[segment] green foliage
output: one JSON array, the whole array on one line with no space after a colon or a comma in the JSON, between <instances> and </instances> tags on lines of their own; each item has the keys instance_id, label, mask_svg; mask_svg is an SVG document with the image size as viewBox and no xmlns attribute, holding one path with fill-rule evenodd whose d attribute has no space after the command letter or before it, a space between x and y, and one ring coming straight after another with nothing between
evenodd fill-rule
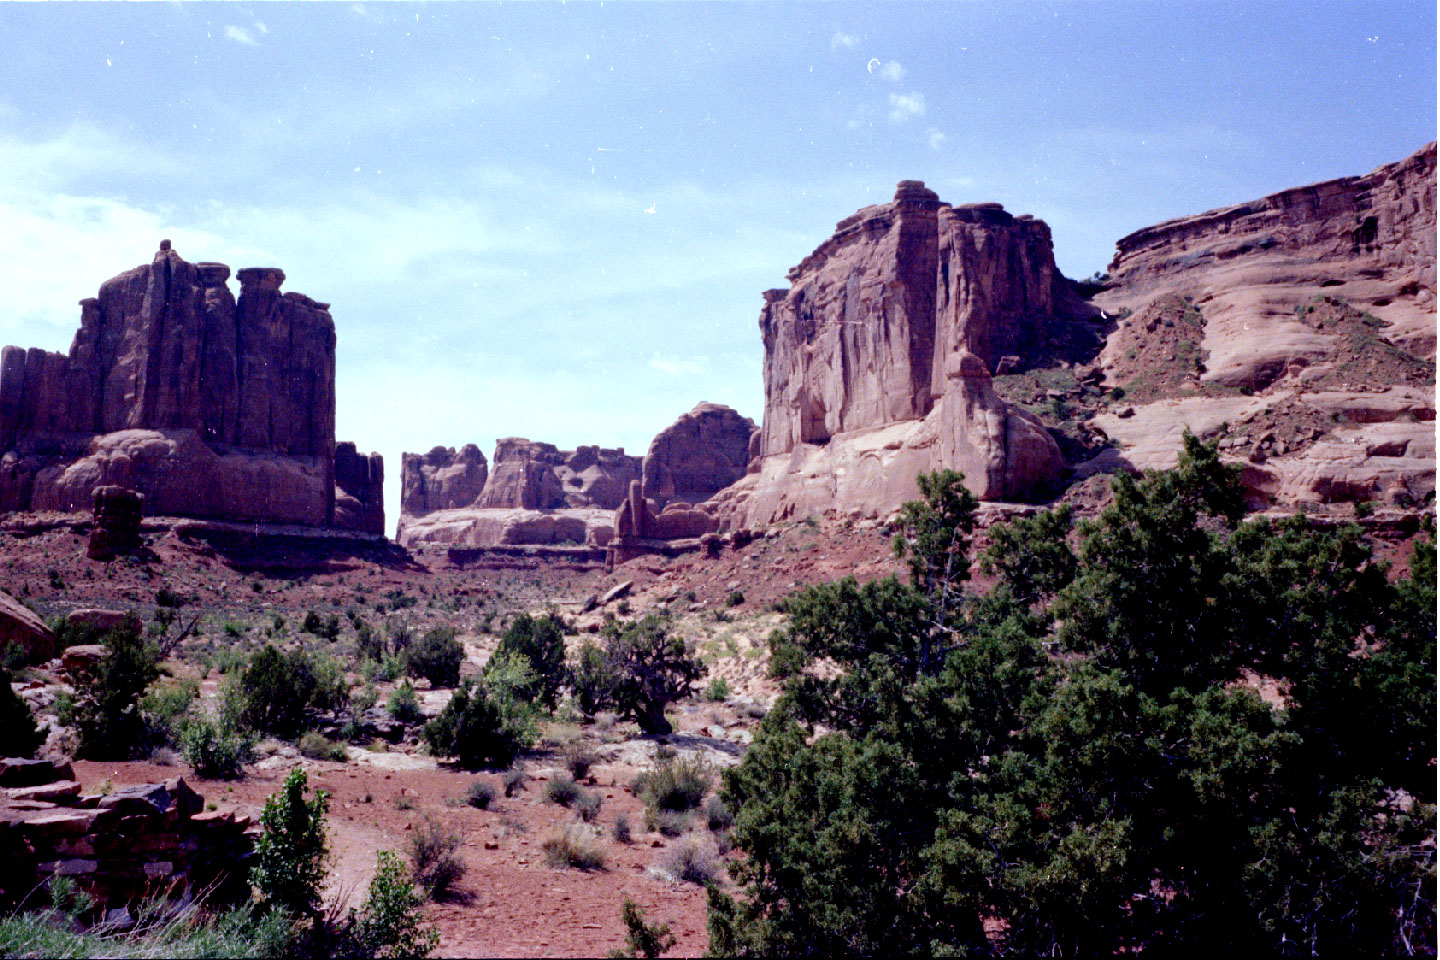
<instances>
[{"instance_id":1,"label":"green foliage","mask_svg":"<svg viewBox=\"0 0 1440 960\"><path fill-rule=\"evenodd\" d=\"M669 734L673 728L663 713L669 704L689 695L694 684L705 670L682 637L670 635L668 621L655 615L647 615L642 621L621 626L612 622L606 626L606 660L615 684L612 695L614 706L620 716L634 719L644 732L651 734Z\"/></svg>"},{"instance_id":2,"label":"green foliage","mask_svg":"<svg viewBox=\"0 0 1440 960\"><path fill-rule=\"evenodd\" d=\"M649 807L657 810L686 811L697 808L714 782L714 771L701 756L693 756L689 758L671 757L658 759L651 769L637 776L632 787L634 793Z\"/></svg>"},{"instance_id":3,"label":"green foliage","mask_svg":"<svg viewBox=\"0 0 1440 960\"><path fill-rule=\"evenodd\" d=\"M522 613L511 622L497 647L497 655L508 654L517 655L525 659L535 674L535 683L527 698L543 704L549 709L554 709L560 689L567 679L563 625L555 615L548 615L538 618Z\"/></svg>"},{"instance_id":4,"label":"green foliage","mask_svg":"<svg viewBox=\"0 0 1440 960\"><path fill-rule=\"evenodd\" d=\"M469 805L478 809L488 809L493 803L496 797L496 789L491 783L477 779L471 785L467 792L466 800Z\"/></svg>"},{"instance_id":5,"label":"green foliage","mask_svg":"<svg viewBox=\"0 0 1440 960\"><path fill-rule=\"evenodd\" d=\"M454 885L465 873L466 867L457 852L461 844L461 837L427 816L423 824L411 834L409 845L413 879L431 899L442 899L450 893Z\"/></svg>"},{"instance_id":6,"label":"green foliage","mask_svg":"<svg viewBox=\"0 0 1440 960\"><path fill-rule=\"evenodd\" d=\"M602 870L606 863L604 852L594 840L589 828L573 825L553 828L542 840L541 848L549 865L556 867L567 867L584 870Z\"/></svg>"},{"instance_id":7,"label":"green foliage","mask_svg":"<svg viewBox=\"0 0 1440 960\"><path fill-rule=\"evenodd\" d=\"M253 741L251 735L228 722L224 718L208 715L188 717L181 726L179 739L182 756L198 776L205 779L237 779L243 775L243 765L252 760Z\"/></svg>"},{"instance_id":8,"label":"green foliage","mask_svg":"<svg viewBox=\"0 0 1440 960\"><path fill-rule=\"evenodd\" d=\"M547 801L565 807L572 806L584 791L569 775L559 774L547 781L541 796Z\"/></svg>"},{"instance_id":9,"label":"green foliage","mask_svg":"<svg viewBox=\"0 0 1440 960\"><path fill-rule=\"evenodd\" d=\"M259 919L243 906L217 915L191 909L179 914L140 907L141 921L128 931L100 925L83 930L70 916L51 910L15 913L0 917L0 957L90 958L99 957L148 957L265 958L288 955L291 951L291 920L282 909Z\"/></svg>"},{"instance_id":10,"label":"green foliage","mask_svg":"<svg viewBox=\"0 0 1440 960\"><path fill-rule=\"evenodd\" d=\"M268 644L254 654L241 676L239 691L243 698L241 720L250 729L283 737L294 737L305 729L311 710L339 710L349 696L343 672L335 658L326 656L316 657L301 649L282 652Z\"/></svg>"},{"instance_id":11,"label":"green foliage","mask_svg":"<svg viewBox=\"0 0 1440 960\"><path fill-rule=\"evenodd\" d=\"M617 679L602 648L587 640L578 651L576 661L570 669L569 682L579 709L588 718L612 704Z\"/></svg>"},{"instance_id":12,"label":"green foliage","mask_svg":"<svg viewBox=\"0 0 1440 960\"><path fill-rule=\"evenodd\" d=\"M347 759L347 753L343 744L331 740L317 731L307 731L300 738L297 745L301 755L314 759L343 762Z\"/></svg>"},{"instance_id":13,"label":"green foliage","mask_svg":"<svg viewBox=\"0 0 1440 960\"><path fill-rule=\"evenodd\" d=\"M413 676L427 678L435 687L454 687L459 684L460 666L464 658L463 647L456 638L456 631L451 626L438 626L427 631L419 642L410 647L407 657L409 673Z\"/></svg>"},{"instance_id":14,"label":"green foliage","mask_svg":"<svg viewBox=\"0 0 1440 960\"><path fill-rule=\"evenodd\" d=\"M410 724L419 722L423 717L414 687L407 679L391 694L387 706L387 711L392 718L402 723Z\"/></svg>"},{"instance_id":15,"label":"green foliage","mask_svg":"<svg viewBox=\"0 0 1440 960\"><path fill-rule=\"evenodd\" d=\"M429 956L439 944L439 933L433 928L422 927L419 916L425 899L415 892L410 873L399 856L390 850L377 853L377 867L368 889L367 899L359 911L351 913L353 938L365 955L388 960L415 960Z\"/></svg>"},{"instance_id":16,"label":"green foliage","mask_svg":"<svg viewBox=\"0 0 1440 960\"><path fill-rule=\"evenodd\" d=\"M185 679L174 681L162 679L151 685L138 705L154 740L178 745L184 723L199 697L199 683L193 680Z\"/></svg>"},{"instance_id":17,"label":"green foliage","mask_svg":"<svg viewBox=\"0 0 1440 960\"><path fill-rule=\"evenodd\" d=\"M5 749L8 755L31 759L45 738L27 704L12 688L10 672L0 665L0 730L6 731L7 742Z\"/></svg>"},{"instance_id":18,"label":"green foliage","mask_svg":"<svg viewBox=\"0 0 1440 960\"><path fill-rule=\"evenodd\" d=\"M973 529L978 500L963 484L963 475L953 470L942 470L917 476L917 483L923 499L903 504L898 518L902 533L894 541L895 556L907 559L913 585L930 599L938 619L944 620L953 602L958 601L961 585L969 578L968 537Z\"/></svg>"},{"instance_id":19,"label":"green foliage","mask_svg":"<svg viewBox=\"0 0 1440 960\"><path fill-rule=\"evenodd\" d=\"M626 950L611 952L610 957L659 958L678 944L668 924L647 924L643 910L627 896L623 902L621 914L626 930Z\"/></svg>"},{"instance_id":20,"label":"green foliage","mask_svg":"<svg viewBox=\"0 0 1440 960\"><path fill-rule=\"evenodd\" d=\"M256 864L251 871L251 882L259 891L261 905L267 909L282 907L295 916L314 918L318 913L329 851L324 820L328 807L328 792L318 789L311 800L304 799L309 780L304 770L296 767L287 775L281 790L267 798L261 816L262 833L256 843Z\"/></svg>"},{"instance_id":21,"label":"green foliage","mask_svg":"<svg viewBox=\"0 0 1440 960\"><path fill-rule=\"evenodd\" d=\"M538 737L538 710L532 703L522 698L525 691L532 689L536 678L527 661L515 655L498 653L492 657L480 682L467 682L457 689L439 717L425 724L424 737L432 752L438 755L456 757L467 769L508 766L521 751L530 747Z\"/></svg>"},{"instance_id":22,"label":"green foliage","mask_svg":"<svg viewBox=\"0 0 1440 960\"><path fill-rule=\"evenodd\" d=\"M1435 934L1433 823L1435 580L1433 541L1416 544L1411 577L1390 585L1356 528L1318 529L1303 517L1242 523L1239 484L1211 447L1188 438L1177 470L1115 479L1115 503L1079 531L1079 548L1067 558L1068 516L1044 514L1001 530L984 559L1001 582L985 595L950 593L962 566L941 529L912 541L913 582L815 587L790 600L791 623L771 640L784 690L741 763L723 775L723 800L734 815L736 897L709 891L711 952L719 955L1010 953L1041 956L1137 952L1390 954L1431 943ZM1252 671L1274 678L1288 695L1278 710L1238 684ZM908 517L945 516L945 486L921 483L931 502ZM1064 659L1044 657L1041 644L1056 638L1069 650Z\"/></svg>"},{"instance_id":23,"label":"green foliage","mask_svg":"<svg viewBox=\"0 0 1440 960\"><path fill-rule=\"evenodd\" d=\"M705 700L712 702L724 702L729 696L731 691L727 679L722 676L714 676L706 686L702 695Z\"/></svg>"},{"instance_id":24,"label":"green foliage","mask_svg":"<svg viewBox=\"0 0 1440 960\"><path fill-rule=\"evenodd\" d=\"M143 636L138 618L132 618L103 636L107 654L76 679L75 729L78 737L77 756L88 759L129 759L146 753L151 745L151 732L138 702L143 693L158 677L159 648L154 642Z\"/></svg>"}]
</instances>

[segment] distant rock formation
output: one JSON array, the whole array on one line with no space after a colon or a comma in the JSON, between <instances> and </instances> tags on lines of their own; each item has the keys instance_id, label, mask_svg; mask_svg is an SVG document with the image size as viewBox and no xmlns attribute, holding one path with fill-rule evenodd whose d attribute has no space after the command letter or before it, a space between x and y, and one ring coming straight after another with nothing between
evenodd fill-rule
<instances>
[{"instance_id":1,"label":"distant rock formation","mask_svg":"<svg viewBox=\"0 0 1440 960\"><path fill-rule=\"evenodd\" d=\"M101 486L94 490L94 516L87 547L87 554L91 559L103 561L115 560L117 556L134 552L142 545L141 536L144 497L135 491L115 486Z\"/></svg>"},{"instance_id":2,"label":"distant rock formation","mask_svg":"<svg viewBox=\"0 0 1440 960\"><path fill-rule=\"evenodd\" d=\"M484 488L488 475L488 466L485 456L475 444L467 444L458 451L438 445L425 454L402 453L402 487L401 514L417 518L436 511L468 507L475 504Z\"/></svg>"},{"instance_id":3,"label":"distant rock formation","mask_svg":"<svg viewBox=\"0 0 1440 960\"><path fill-rule=\"evenodd\" d=\"M758 470L721 495L739 525L763 524L802 512L833 509L853 513L884 514L915 494L916 473L945 466L962 470L971 489L983 499L1020 500L1046 495L1061 478L1066 466L1057 444L1035 417L997 398L989 379L1003 357L1028 357L1044 351L1062 314L1085 309L1055 266L1049 227L1030 217L1013 217L996 204L946 205L919 181L902 181L892 203L868 207L838 223L835 234L789 273L791 287L767 292L759 324L765 349L765 418L758 445Z\"/></svg>"},{"instance_id":4,"label":"distant rock formation","mask_svg":"<svg viewBox=\"0 0 1440 960\"><path fill-rule=\"evenodd\" d=\"M481 508L557 509L567 507L588 507L615 509L624 497L630 481L640 479L641 458L625 455L623 448L609 449L593 446L582 446L573 451L563 451L550 444L534 442L521 438L505 438L497 441L491 472L478 503Z\"/></svg>"},{"instance_id":5,"label":"distant rock formation","mask_svg":"<svg viewBox=\"0 0 1440 960\"><path fill-rule=\"evenodd\" d=\"M755 423L727 406L701 402L654 438L643 461L642 494L662 507L674 500L692 504L701 503L743 477L751 457L751 440L758 432Z\"/></svg>"},{"instance_id":6,"label":"distant rock formation","mask_svg":"<svg viewBox=\"0 0 1440 960\"><path fill-rule=\"evenodd\" d=\"M353 442L342 442L335 445L335 494L334 525L339 528L375 535L384 536L383 475L383 456L373 453L367 455L359 454Z\"/></svg>"},{"instance_id":7,"label":"distant rock formation","mask_svg":"<svg viewBox=\"0 0 1440 960\"><path fill-rule=\"evenodd\" d=\"M231 268L220 263L188 263L164 240L152 262L105 281L96 297L81 301L81 324L68 355L6 346L0 358L0 510L87 510L96 488L110 483L143 492L151 514L335 527L335 329L327 306L298 293L280 293L284 271L268 268L240 269L238 301L226 286Z\"/></svg>"}]
</instances>

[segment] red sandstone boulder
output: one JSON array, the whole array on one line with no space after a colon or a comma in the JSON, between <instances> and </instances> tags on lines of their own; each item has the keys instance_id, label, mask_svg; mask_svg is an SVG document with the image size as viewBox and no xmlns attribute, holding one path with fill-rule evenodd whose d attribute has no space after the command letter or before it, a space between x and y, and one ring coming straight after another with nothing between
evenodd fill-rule
<instances>
[{"instance_id":1,"label":"red sandstone boulder","mask_svg":"<svg viewBox=\"0 0 1440 960\"><path fill-rule=\"evenodd\" d=\"M4 592L0 592L0 651L14 644L27 652L27 658L32 661L47 659L54 655L55 637L43 620L31 610Z\"/></svg>"}]
</instances>

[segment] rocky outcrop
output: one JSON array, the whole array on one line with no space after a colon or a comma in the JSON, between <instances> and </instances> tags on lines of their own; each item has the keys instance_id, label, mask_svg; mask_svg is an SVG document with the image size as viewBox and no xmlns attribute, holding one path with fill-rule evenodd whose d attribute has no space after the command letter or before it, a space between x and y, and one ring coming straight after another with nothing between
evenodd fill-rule
<instances>
[{"instance_id":1,"label":"rocky outcrop","mask_svg":"<svg viewBox=\"0 0 1440 960\"><path fill-rule=\"evenodd\" d=\"M642 555L671 550L671 541L693 541L698 549L700 537L717 532L720 526L715 505L708 503L696 507L682 502L672 502L660 510L655 501L645 498L640 481L633 481L626 497L614 514L613 533L607 548L607 562L611 567Z\"/></svg>"},{"instance_id":2,"label":"rocky outcrop","mask_svg":"<svg viewBox=\"0 0 1440 960\"><path fill-rule=\"evenodd\" d=\"M335 492L334 527L379 536L384 534L383 477L383 458L378 454L359 454L354 443L342 442L335 445Z\"/></svg>"},{"instance_id":3,"label":"rocky outcrop","mask_svg":"<svg viewBox=\"0 0 1440 960\"><path fill-rule=\"evenodd\" d=\"M118 910L155 896L173 896L186 901L202 896L216 904L239 902L249 897L248 872L258 830L247 817L230 810L204 812L204 799L179 778L160 783L121 787L106 794L83 795L69 763L0 759L0 855L5 858L6 870L0 872L0 901L12 905L55 876L67 876L102 907Z\"/></svg>"},{"instance_id":4,"label":"rocky outcrop","mask_svg":"<svg viewBox=\"0 0 1440 960\"><path fill-rule=\"evenodd\" d=\"M229 290L230 267L216 263L189 263L165 241L151 263L105 281L98 296L81 301L81 324L68 354L5 347L0 364L0 510L88 510L95 487L118 484L141 492L152 514L325 526L335 526L335 328L327 306L296 292L281 293L284 271L266 267L239 270L240 298ZM359 524L373 526L373 518L344 516L341 525ZM366 488L363 512L380 501L374 489Z\"/></svg>"},{"instance_id":5,"label":"rocky outcrop","mask_svg":"<svg viewBox=\"0 0 1440 960\"><path fill-rule=\"evenodd\" d=\"M53 655L56 641L53 633L40 617L8 594L0 591L0 651L8 650L13 644L25 652L27 659L32 662L44 660Z\"/></svg>"},{"instance_id":6,"label":"rocky outcrop","mask_svg":"<svg viewBox=\"0 0 1440 960\"><path fill-rule=\"evenodd\" d=\"M553 445L520 438L505 438L497 441L491 470L477 505L482 508L558 509L587 507L614 509L624 497L630 481L640 479L641 458L625 455L623 448L609 449L593 446L582 446L573 451L561 451Z\"/></svg>"},{"instance_id":7,"label":"rocky outcrop","mask_svg":"<svg viewBox=\"0 0 1440 960\"><path fill-rule=\"evenodd\" d=\"M478 501L488 479L488 466L485 456L475 444L467 444L459 450L438 446L424 454L402 453L402 486L401 511L404 516L420 517L438 510L448 510L472 506Z\"/></svg>"},{"instance_id":8,"label":"rocky outcrop","mask_svg":"<svg viewBox=\"0 0 1440 960\"><path fill-rule=\"evenodd\" d=\"M758 432L755 423L727 406L702 402L654 438L643 461L642 486L644 496L662 507L674 500L692 504L703 502L744 476L750 459L751 438Z\"/></svg>"},{"instance_id":9,"label":"rocky outcrop","mask_svg":"<svg viewBox=\"0 0 1440 960\"><path fill-rule=\"evenodd\" d=\"M87 555L93 560L110 561L141 548L141 530L144 497L135 491L115 486L100 486L94 490L94 516L87 546Z\"/></svg>"},{"instance_id":10,"label":"rocky outcrop","mask_svg":"<svg viewBox=\"0 0 1440 960\"><path fill-rule=\"evenodd\" d=\"M397 543L408 549L430 546L463 547L552 546L584 545L602 547L610 540L614 511L595 508L564 508L544 511L513 508L463 508L435 511L420 517L401 516L397 532Z\"/></svg>"},{"instance_id":11,"label":"rocky outcrop","mask_svg":"<svg viewBox=\"0 0 1440 960\"><path fill-rule=\"evenodd\" d=\"M1004 357L1011 365L1045 353L1066 316L1084 309L1055 266L1049 227L1031 217L1013 217L996 204L948 205L917 181L903 181L892 203L868 207L840 222L834 235L789 273L790 288L766 292L760 323L765 352L766 409L753 474L722 496L738 525L764 524L805 508L871 514L885 513L915 494L914 473L942 467L961 468L971 489L984 499L1009 500L1042 497L1060 480L1066 467L1058 447L1037 419L997 398L989 378Z\"/></svg>"}]
</instances>

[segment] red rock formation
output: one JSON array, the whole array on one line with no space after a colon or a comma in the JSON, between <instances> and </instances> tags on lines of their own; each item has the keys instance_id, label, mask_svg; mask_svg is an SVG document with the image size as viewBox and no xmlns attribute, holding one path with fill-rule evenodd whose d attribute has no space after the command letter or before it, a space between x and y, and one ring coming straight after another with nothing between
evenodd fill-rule
<instances>
[{"instance_id":1,"label":"red rock formation","mask_svg":"<svg viewBox=\"0 0 1440 960\"><path fill-rule=\"evenodd\" d=\"M419 517L435 511L468 507L477 502L488 478L488 464L483 454L475 444L467 444L457 453L455 449L437 446L424 454L402 453L402 488L401 511L404 516Z\"/></svg>"},{"instance_id":2,"label":"red rock formation","mask_svg":"<svg viewBox=\"0 0 1440 960\"><path fill-rule=\"evenodd\" d=\"M643 461L642 486L644 496L663 506L672 501L700 503L744 476L750 459L751 438L758 431L754 422L725 405L701 403L655 437Z\"/></svg>"},{"instance_id":3,"label":"red rock formation","mask_svg":"<svg viewBox=\"0 0 1440 960\"><path fill-rule=\"evenodd\" d=\"M280 293L283 271L253 268L239 271L240 296L237 302L226 285L230 270L222 263L187 263L165 240L151 263L123 273L102 284L98 297L82 300L81 324L68 355L5 347L0 363L0 510L89 509L93 488L112 483L141 491L154 514L330 526L335 521L335 329L326 305L297 293Z\"/></svg>"},{"instance_id":4,"label":"red rock formation","mask_svg":"<svg viewBox=\"0 0 1440 960\"><path fill-rule=\"evenodd\" d=\"M111 561L119 555L133 552L141 546L141 530L144 496L132 490L114 486L100 486L94 490L94 518L86 552L92 560Z\"/></svg>"},{"instance_id":5,"label":"red rock formation","mask_svg":"<svg viewBox=\"0 0 1440 960\"><path fill-rule=\"evenodd\" d=\"M584 445L573 451L562 451L550 444L534 442L521 438L506 438L497 441L492 468L477 505L481 508L553 509L590 507L613 509L619 505L631 480L640 479L641 458L624 455L624 449L610 449Z\"/></svg>"},{"instance_id":6,"label":"red rock formation","mask_svg":"<svg viewBox=\"0 0 1440 960\"><path fill-rule=\"evenodd\" d=\"M335 445L335 494L334 525L339 528L375 535L384 535L383 480L383 459L379 454L359 455L353 442L342 442Z\"/></svg>"},{"instance_id":7,"label":"red rock formation","mask_svg":"<svg viewBox=\"0 0 1440 960\"><path fill-rule=\"evenodd\" d=\"M1066 467L1057 445L1035 418L1001 401L990 387L990 373L1003 357L1033 357L1050 347L1051 327L1082 307L1054 264L1049 227L1029 217L1012 217L996 204L946 205L920 182L903 181L892 203L869 207L838 223L835 234L790 272L791 288L766 292L760 323L765 350L766 410L751 476L724 497L745 523L766 523L803 509L874 513L887 511L913 495L916 471L958 466L973 490L984 499L1029 499L1049 491Z\"/></svg>"}]
</instances>

